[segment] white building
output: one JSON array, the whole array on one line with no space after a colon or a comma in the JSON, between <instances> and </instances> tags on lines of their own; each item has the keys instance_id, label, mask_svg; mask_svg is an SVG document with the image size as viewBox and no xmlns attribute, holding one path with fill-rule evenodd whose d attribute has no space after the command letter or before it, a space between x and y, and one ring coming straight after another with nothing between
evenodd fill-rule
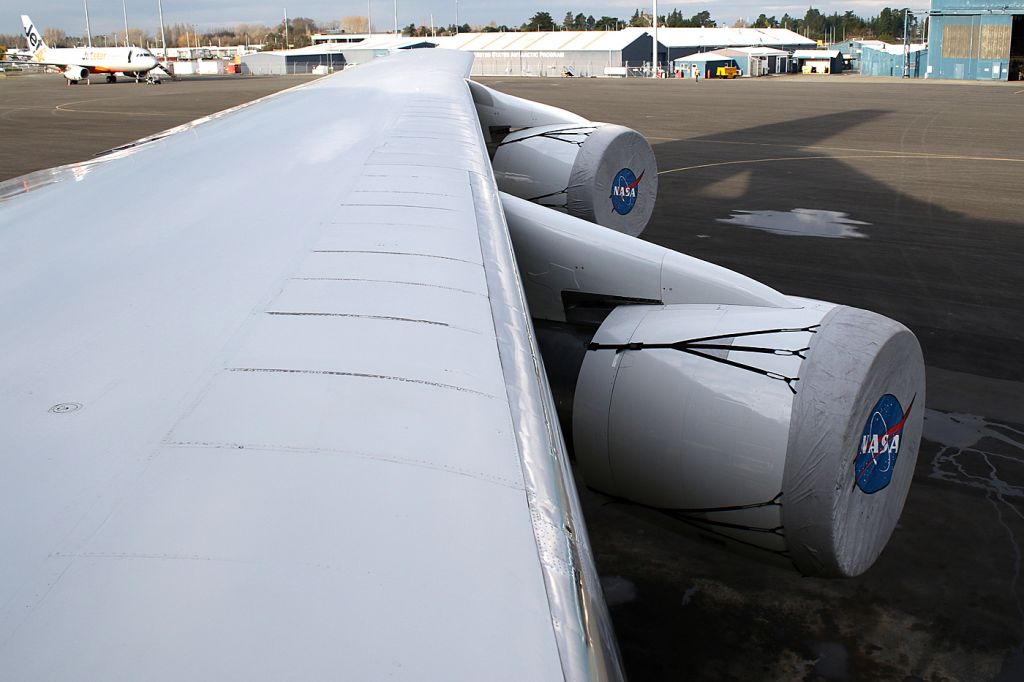
<instances>
[{"instance_id":1,"label":"white building","mask_svg":"<svg viewBox=\"0 0 1024 682\"><path fill-rule=\"evenodd\" d=\"M658 28L658 40L666 49L666 60L671 61L700 52L706 52L726 48L764 47L791 52L797 49L813 48L817 45L815 41L787 29L753 28ZM773 59L770 63L770 71L775 72L775 63Z\"/></svg>"},{"instance_id":2,"label":"white building","mask_svg":"<svg viewBox=\"0 0 1024 682\"><path fill-rule=\"evenodd\" d=\"M474 52L475 58L472 75L477 76L603 76L606 68L619 69L623 67L641 69L652 61L652 39L646 28L628 28L618 31L496 32L465 33L452 36L427 39L442 47Z\"/></svg>"}]
</instances>

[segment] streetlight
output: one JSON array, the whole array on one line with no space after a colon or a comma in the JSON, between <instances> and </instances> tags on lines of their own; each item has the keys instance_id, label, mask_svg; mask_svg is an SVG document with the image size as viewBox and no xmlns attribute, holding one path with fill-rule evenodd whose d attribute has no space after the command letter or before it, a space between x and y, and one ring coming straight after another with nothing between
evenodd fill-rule
<instances>
[{"instance_id":1,"label":"streetlight","mask_svg":"<svg viewBox=\"0 0 1024 682\"><path fill-rule=\"evenodd\" d=\"M659 64L658 55L658 48L657 25L658 20L657 11L657 0L653 0L652 26L653 30L653 43L652 50L653 54L652 61L652 78L657 78L657 73Z\"/></svg>"}]
</instances>

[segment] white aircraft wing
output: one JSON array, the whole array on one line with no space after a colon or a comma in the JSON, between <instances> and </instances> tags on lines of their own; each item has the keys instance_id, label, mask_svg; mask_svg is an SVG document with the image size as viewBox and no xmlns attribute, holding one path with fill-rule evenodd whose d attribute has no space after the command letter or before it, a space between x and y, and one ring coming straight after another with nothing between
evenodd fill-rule
<instances>
[{"instance_id":1,"label":"white aircraft wing","mask_svg":"<svg viewBox=\"0 0 1024 682\"><path fill-rule=\"evenodd\" d=\"M175 134L89 162L19 178L0 187L0 412L3 425L0 474L0 678L25 680L348 679L595 679L620 677L619 663L486 150L467 82L472 56L437 49L401 54L274 96ZM154 183L176 190L173 202L146 200Z\"/></svg>"}]
</instances>

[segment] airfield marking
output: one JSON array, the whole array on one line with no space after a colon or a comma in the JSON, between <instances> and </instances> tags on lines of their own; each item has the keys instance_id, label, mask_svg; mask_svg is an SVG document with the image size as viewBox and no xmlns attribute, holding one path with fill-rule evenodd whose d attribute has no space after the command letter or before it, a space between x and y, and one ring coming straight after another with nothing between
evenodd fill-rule
<instances>
[{"instance_id":1,"label":"airfield marking","mask_svg":"<svg viewBox=\"0 0 1024 682\"><path fill-rule=\"evenodd\" d=\"M866 154L862 155L783 157L719 162L659 171L658 175L722 166L774 162L813 160L873 159L902 159L991 161L1024 163L1024 159L1011 159L946 155L912 154L904 154L888 153L886 154Z\"/></svg>"},{"instance_id":2,"label":"airfield marking","mask_svg":"<svg viewBox=\"0 0 1024 682\"><path fill-rule=\"evenodd\" d=\"M791 145L775 143L750 142L723 140L716 140L675 138L674 141L693 143L726 144L736 145L768 147L779 147L793 149L820 150L825 151L842 151L891 155L898 156L917 156L941 159L954 159L994 161L1024 162L1024 159L1004 157L985 157L950 155L931 152L909 152L898 150L863 149L817 145ZM649 137L648 139L660 139L669 140L674 138L664 138Z\"/></svg>"},{"instance_id":3,"label":"airfield marking","mask_svg":"<svg viewBox=\"0 0 1024 682\"><path fill-rule=\"evenodd\" d=\"M10 116L22 111L50 111L52 107L46 106L18 106L4 107L0 104L0 119L11 120Z\"/></svg>"},{"instance_id":4,"label":"airfield marking","mask_svg":"<svg viewBox=\"0 0 1024 682\"><path fill-rule=\"evenodd\" d=\"M67 113L106 114L136 116L175 116L171 113L161 112L135 111L96 110L65 108L79 104L96 102L98 100L79 100L56 105L52 108ZM108 102L118 100L131 99L127 97L120 97L107 99L101 101Z\"/></svg>"}]
</instances>

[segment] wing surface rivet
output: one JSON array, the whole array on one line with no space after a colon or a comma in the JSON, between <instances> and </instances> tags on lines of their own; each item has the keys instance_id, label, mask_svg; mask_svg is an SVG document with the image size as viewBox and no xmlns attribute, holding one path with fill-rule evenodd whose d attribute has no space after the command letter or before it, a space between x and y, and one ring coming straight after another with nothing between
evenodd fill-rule
<instances>
[{"instance_id":1,"label":"wing surface rivet","mask_svg":"<svg viewBox=\"0 0 1024 682\"><path fill-rule=\"evenodd\" d=\"M74 412L83 408L82 404L74 402L70 402L66 403L60 403L53 406L49 409L49 412L59 414Z\"/></svg>"}]
</instances>

